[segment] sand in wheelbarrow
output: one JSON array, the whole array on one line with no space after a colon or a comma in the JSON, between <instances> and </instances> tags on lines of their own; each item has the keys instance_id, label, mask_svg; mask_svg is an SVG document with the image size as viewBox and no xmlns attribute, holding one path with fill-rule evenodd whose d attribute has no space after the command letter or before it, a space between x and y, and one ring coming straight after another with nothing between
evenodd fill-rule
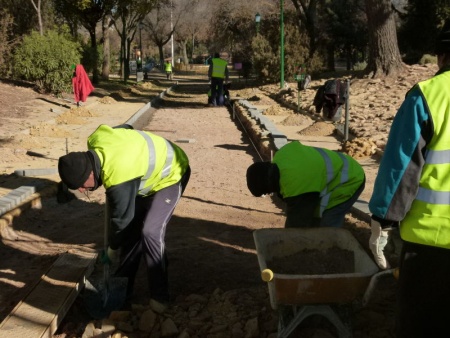
<instances>
[{"instance_id":1,"label":"sand in wheelbarrow","mask_svg":"<svg viewBox=\"0 0 450 338\"><path fill-rule=\"evenodd\" d=\"M267 261L267 265L273 272L281 274L310 275L332 274L355 273L355 264L354 251L348 250L333 246L325 250L313 249L305 249L283 257L274 257L270 260Z\"/></svg>"}]
</instances>

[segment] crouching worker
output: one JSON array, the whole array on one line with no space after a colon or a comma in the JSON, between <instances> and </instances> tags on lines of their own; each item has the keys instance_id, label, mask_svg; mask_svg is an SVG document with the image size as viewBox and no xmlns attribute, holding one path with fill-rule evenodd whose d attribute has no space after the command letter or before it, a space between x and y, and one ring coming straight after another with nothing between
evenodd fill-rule
<instances>
[{"instance_id":1,"label":"crouching worker","mask_svg":"<svg viewBox=\"0 0 450 338\"><path fill-rule=\"evenodd\" d=\"M348 155L326 149L312 147L304 145L296 140L284 146L276 152L272 162L258 162L251 165L247 170L247 185L251 193L258 197L264 194L276 193L286 204L286 220L285 227L312 227L317 226L340 227L344 224L345 217L365 187L365 174L358 162Z\"/></svg>"},{"instance_id":2,"label":"crouching worker","mask_svg":"<svg viewBox=\"0 0 450 338\"><path fill-rule=\"evenodd\" d=\"M58 166L59 174L63 182L71 189L83 192L94 190L103 185L105 189L110 215L109 247L101 261L114 261L120 259L119 267L113 276L128 278L128 297L132 294L134 281L141 258L143 256L148 271L150 298L150 305L155 312L164 312L169 302L167 260L165 249L165 239L166 227L189 180L190 170L188 158L181 148L167 140L152 133L136 130L127 125L112 128L106 125L100 125L96 131L88 137L86 152L73 152L59 158Z\"/></svg>"}]
</instances>

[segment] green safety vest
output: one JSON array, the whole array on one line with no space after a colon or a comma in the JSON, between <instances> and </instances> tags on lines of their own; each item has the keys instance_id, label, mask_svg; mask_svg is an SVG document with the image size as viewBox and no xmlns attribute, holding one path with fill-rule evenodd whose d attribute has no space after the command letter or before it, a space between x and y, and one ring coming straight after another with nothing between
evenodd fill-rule
<instances>
[{"instance_id":1,"label":"green safety vest","mask_svg":"<svg viewBox=\"0 0 450 338\"><path fill-rule=\"evenodd\" d=\"M278 166L280 173L280 192L283 198L292 197L311 192L320 192L320 204L315 211L315 217L321 217L324 211L346 201L351 198L364 181L365 175L363 170L357 161L348 155L325 149L306 146L297 141L294 141L284 146L274 154L273 162Z\"/></svg>"},{"instance_id":2,"label":"green safety vest","mask_svg":"<svg viewBox=\"0 0 450 338\"><path fill-rule=\"evenodd\" d=\"M212 61L212 72L211 77L216 78L225 78L225 70L227 66L227 61L220 58L213 58Z\"/></svg>"},{"instance_id":3,"label":"green safety vest","mask_svg":"<svg viewBox=\"0 0 450 338\"><path fill-rule=\"evenodd\" d=\"M95 132L88 137L88 149L95 151L100 160L101 170L101 178L105 189L137 178L141 178L138 194L142 196L150 195L179 181L188 166L188 158L181 148L163 138L152 133L130 129L112 128L106 125L100 125Z\"/></svg>"},{"instance_id":4,"label":"green safety vest","mask_svg":"<svg viewBox=\"0 0 450 338\"><path fill-rule=\"evenodd\" d=\"M433 121L434 134L426 149L425 161L420 178L418 192L410 208L400 226L400 233L403 240L425 245L450 249L450 182L449 178L450 168L450 125L448 120L450 103L450 70L440 74L418 84L428 107Z\"/></svg>"},{"instance_id":5,"label":"green safety vest","mask_svg":"<svg viewBox=\"0 0 450 338\"><path fill-rule=\"evenodd\" d=\"M167 72L171 72L172 70L172 64L170 63L166 63L165 66L165 71Z\"/></svg>"}]
</instances>

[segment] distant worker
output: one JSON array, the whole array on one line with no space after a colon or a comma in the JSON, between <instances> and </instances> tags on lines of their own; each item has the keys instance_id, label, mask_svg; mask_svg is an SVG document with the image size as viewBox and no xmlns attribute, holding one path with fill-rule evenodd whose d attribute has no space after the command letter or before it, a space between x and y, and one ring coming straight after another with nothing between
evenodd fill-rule
<instances>
[{"instance_id":1,"label":"distant worker","mask_svg":"<svg viewBox=\"0 0 450 338\"><path fill-rule=\"evenodd\" d=\"M115 262L121 259L115 277L128 277L128 289L127 295L131 296L135 277L143 256L147 269L150 294L150 306L157 313L165 312L169 302L168 271L168 262L165 249L165 240L166 228L177 204L189 180L190 168L188 159L183 150L173 143L153 133L135 130L129 124L112 128L106 125L100 125L95 132L88 137L88 152L72 152L59 158L58 167L60 178L69 188L81 192L92 191L103 185L106 190L106 196L110 210L110 227L106 257L102 257L102 262Z\"/></svg>"},{"instance_id":2,"label":"distant worker","mask_svg":"<svg viewBox=\"0 0 450 338\"><path fill-rule=\"evenodd\" d=\"M439 71L431 78L418 83L408 92L393 121L384 153L375 182L373 194L368 205L372 215L371 225L372 233L369 244L379 267L383 269L390 268L383 251L393 229L398 227L402 243L402 250L399 262L399 270L397 316L397 337L449 337L449 314L445 308L450 302L450 118L450 18L446 22L438 37L435 49Z\"/></svg>"},{"instance_id":3,"label":"distant worker","mask_svg":"<svg viewBox=\"0 0 450 338\"><path fill-rule=\"evenodd\" d=\"M166 61L165 66L165 70L167 79L170 80L168 79L172 80L172 65L170 61L168 61L170 60Z\"/></svg>"},{"instance_id":4,"label":"distant worker","mask_svg":"<svg viewBox=\"0 0 450 338\"><path fill-rule=\"evenodd\" d=\"M323 226L330 227L341 227L345 220L345 214L349 212L351 208L364 189L365 185L365 174L360 164L348 155L326 149L307 146L297 141L293 141L280 148L274 155L272 162L255 162L247 170L247 185L251 193L258 197L264 194L276 193L286 204L286 228Z\"/></svg>"},{"instance_id":5,"label":"distant worker","mask_svg":"<svg viewBox=\"0 0 450 338\"><path fill-rule=\"evenodd\" d=\"M72 79L72 83L74 95L75 102L78 107L82 104L79 102L86 102L87 98L94 88L84 68L81 64L76 65L72 65L71 68L74 71Z\"/></svg>"},{"instance_id":6,"label":"distant worker","mask_svg":"<svg viewBox=\"0 0 450 338\"><path fill-rule=\"evenodd\" d=\"M223 91L224 81L228 84L229 78L229 74L227 66L227 61L221 58L219 53L215 53L214 58L211 59L211 61L208 72L208 77L210 82L211 94L211 106L224 106L224 101Z\"/></svg>"}]
</instances>

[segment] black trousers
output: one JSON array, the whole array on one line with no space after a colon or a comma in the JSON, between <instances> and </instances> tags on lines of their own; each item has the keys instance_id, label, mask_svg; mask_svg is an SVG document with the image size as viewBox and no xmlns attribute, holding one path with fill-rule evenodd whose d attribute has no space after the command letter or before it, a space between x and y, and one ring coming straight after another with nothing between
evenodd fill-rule
<instances>
[{"instance_id":1,"label":"black trousers","mask_svg":"<svg viewBox=\"0 0 450 338\"><path fill-rule=\"evenodd\" d=\"M400 260L399 281L399 289L397 309L397 324L396 331L398 337L419 338L431 338L450 337L450 313L448 309L450 302L450 250L441 248L416 244L404 241Z\"/></svg>"},{"instance_id":2,"label":"black trousers","mask_svg":"<svg viewBox=\"0 0 450 338\"><path fill-rule=\"evenodd\" d=\"M224 102L223 91L223 87L224 79L222 78L213 78L215 77L211 78L211 101L214 106L223 106Z\"/></svg>"},{"instance_id":3,"label":"black trousers","mask_svg":"<svg viewBox=\"0 0 450 338\"><path fill-rule=\"evenodd\" d=\"M165 249L165 237L167 225L182 194L190 178L190 167L179 182L171 186L165 188L148 197L136 197L135 210L135 215L133 221L128 227L126 240L121 247L121 263L115 275L122 277L128 277L128 290L129 296L132 292L134 282L141 258L144 257L147 269L150 297L160 302L169 302L168 269L168 261Z\"/></svg>"}]
</instances>

